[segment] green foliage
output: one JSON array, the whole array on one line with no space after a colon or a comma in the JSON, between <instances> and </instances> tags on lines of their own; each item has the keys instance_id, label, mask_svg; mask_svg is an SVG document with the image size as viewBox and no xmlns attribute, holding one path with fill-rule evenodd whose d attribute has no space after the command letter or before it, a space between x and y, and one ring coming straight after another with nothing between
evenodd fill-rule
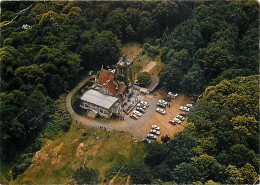
<instances>
[{"instance_id":1,"label":"green foliage","mask_svg":"<svg viewBox=\"0 0 260 185\"><path fill-rule=\"evenodd\" d=\"M145 159L146 164L154 171L154 177L163 179L165 181L174 181L179 184L184 183L188 184L195 183L217 184L221 183L230 184L235 184L254 183L257 178L257 172L259 169L259 144L258 140L259 136L259 119L258 112L259 102L258 100L259 96L258 92L259 76L251 76L247 77L238 77L232 80L224 80L215 86L209 86L200 97L195 106L189 113L188 121L183 131L175 135L173 139L167 145L163 144L162 148L152 146ZM163 168L168 172L168 176L160 170ZM150 160L155 158L159 160Z\"/></svg>"},{"instance_id":2,"label":"green foliage","mask_svg":"<svg viewBox=\"0 0 260 185\"><path fill-rule=\"evenodd\" d=\"M146 166L142 160L132 160L127 163L125 168L128 175L130 175L131 179L131 182L135 184L147 184L151 183L152 177L151 172L148 166Z\"/></svg>"},{"instance_id":3,"label":"green foliage","mask_svg":"<svg viewBox=\"0 0 260 185\"><path fill-rule=\"evenodd\" d=\"M59 99L54 102L53 108L53 112L50 116L50 120L44 125L43 132L45 137L51 137L51 138L56 135L59 131L63 130L64 131L68 131L70 127L72 120L70 115L67 109L66 104L66 96L64 93Z\"/></svg>"},{"instance_id":4,"label":"green foliage","mask_svg":"<svg viewBox=\"0 0 260 185\"><path fill-rule=\"evenodd\" d=\"M138 73L137 78L137 79L140 84L140 85L144 86L148 85L151 80L151 75L150 77L149 73L145 72L140 72L142 73Z\"/></svg>"},{"instance_id":5,"label":"green foliage","mask_svg":"<svg viewBox=\"0 0 260 185\"><path fill-rule=\"evenodd\" d=\"M13 178L16 179L19 174L21 174L31 165L32 161L31 162L32 155L26 155L22 157L17 161L17 162L13 168L12 170Z\"/></svg>"},{"instance_id":6,"label":"green foliage","mask_svg":"<svg viewBox=\"0 0 260 185\"><path fill-rule=\"evenodd\" d=\"M111 179L119 172L120 174L120 169L121 169L123 165L120 161L119 163L116 163L111 166L106 172L106 176L105 174L106 179Z\"/></svg>"},{"instance_id":7,"label":"green foliage","mask_svg":"<svg viewBox=\"0 0 260 185\"><path fill-rule=\"evenodd\" d=\"M255 22L258 18L255 13L260 11L254 8L253 5L256 1L239 2L221 2L202 4L194 8L194 16L178 25L171 33L166 29L162 39L164 47L161 58L163 62L173 65L180 73L180 77L176 80L182 83L173 84L171 81L160 80L168 90L170 86L174 86L178 89L190 94L200 94L209 84L214 85L218 83L224 78L232 79L238 76L244 76L256 74L259 68L258 63L258 53L259 43L255 41L259 40L258 28ZM167 74L172 72L167 68L163 69L162 73ZM254 13L250 14L249 9Z\"/></svg>"},{"instance_id":8,"label":"green foliage","mask_svg":"<svg viewBox=\"0 0 260 185\"><path fill-rule=\"evenodd\" d=\"M76 184L96 184L98 181L98 171L95 170L91 168L85 167L81 167L77 169L72 176L72 177Z\"/></svg>"},{"instance_id":9,"label":"green foliage","mask_svg":"<svg viewBox=\"0 0 260 185\"><path fill-rule=\"evenodd\" d=\"M149 45L148 43L144 43L143 46L145 52L147 52L148 56L152 58L153 60L159 53L159 52L156 46Z\"/></svg>"}]
</instances>

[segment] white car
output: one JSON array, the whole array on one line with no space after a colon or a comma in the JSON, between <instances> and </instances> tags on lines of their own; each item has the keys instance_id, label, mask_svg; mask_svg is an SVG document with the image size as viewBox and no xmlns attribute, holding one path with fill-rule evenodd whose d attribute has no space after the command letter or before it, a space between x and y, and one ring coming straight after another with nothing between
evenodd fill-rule
<instances>
[{"instance_id":1,"label":"white car","mask_svg":"<svg viewBox=\"0 0 260 185\"><path fill-rule=\"evenodd\" d=\"M155 135L153 134L149 134L148 133L147 138L155 139L159 138Z\"/></svg>"},{"instance_id":2,"label":"white car","mask_svg":"<svg viewBox=\"0 0 260 185\"><path fill-rule=\"evenodd\" d=\"M179 124L181 123L181 120L177 119L179 118L174 118L173 121Z\"/></svg>"},{"instance_id":3,"label":"white car","mask_svg":"<svg viewBox=\"0 0 260 185\"><path fill-rule=\"evenodd\" d=\"M175 94L171 92L168 92L168 96L169 95L176 97L179 95L177 93Z\"/></svg>"},{"instance_id":4,"label":"white car","mask_svg":"<svg viewBox=\"0 0 260 185\"><path fill-rule=\"evenodd\" d=\"M137 107L142 107L140 108L146 109L146 106L143 104L139 103L138 102Z\"/></svg>"},{"instance_id":5,"label":"white car","mask_svg":"<svg viewBox=\"0 0 260 185\"><path fill-rule=\"evenodd\" d=\"M142 116L142 112L141 114L140 112L135 110L134 112L133 110L133 114L134 114L140 117Z\"/></svg>"},{"instance_id":6,"label":"white car","mask_svg":"<svg viewBox=\"0 0 260 185\"><path fill-rule=\"evenodd\" d=\"M158 108L157 107L156 111L162 114L166 114L166 111L164 109Z\"/></svg>"},{"instance_id":7,"label":"white car","mask_svg":"<svg viewBox=\"0 0 260 185\"><path fill-rule=\"evenodd\" d=\"M145 110L143 108L139 107L137 107L136 110L142 113L145 113Z\"/></svg>"},{"instance_id":8,"label":"white car","mask_svg":"<svg viewBox=\"0 0 260 185\"><path fill-rule=\"evenodd\" d=\"M188 112L189 112L190 109L189 108L185 106L181 106L180 109L181 110Z\"/></svg>"},{"instance_id":9,"label":"white car","mask_svg":"<svg viewBox=\"0 0 260 185\"><path fill-rule=\"evenodd\" d=\"M151 134L160 135L160 132L156 130L152 129L150 131Z\"/></svg>"},{"instance_id":10,"label":"white car","mask_svg":"<svg viewBox=\"0 0 260 185\"><path fill-rule=\"evenodd\" d=\"M144 101L139 102L147 107L149 106L148 102Z\"/></svg>"},{"instance_id":11,"label":"white car","mask_svg":"<svg viewBox=\"0 0 260 185\"><path fill-rule=\"evenodd\" d=\"M164 100L158 100L158 103L166 105L169 104Z\"/></svg>"},{"instance_id":12,"label":"white car","mask_svg":"<svg viewBox=\"0 0 260 185\"><path fill-rule=\"evenodd\" d=\"M175 117L182 121L184 121L185 118L183 116L179 115L178 115Z\"/></svg>"},{"instance_id":13,"label":"white car","mask_svg":"<svg viewBox=\"0 0 260 185\"><path fill-rule=\"evenodd\" d=\"M156 125L152 125L151 128L159 131L160 129L161 128Z\"/></svg>"}]
</instances>

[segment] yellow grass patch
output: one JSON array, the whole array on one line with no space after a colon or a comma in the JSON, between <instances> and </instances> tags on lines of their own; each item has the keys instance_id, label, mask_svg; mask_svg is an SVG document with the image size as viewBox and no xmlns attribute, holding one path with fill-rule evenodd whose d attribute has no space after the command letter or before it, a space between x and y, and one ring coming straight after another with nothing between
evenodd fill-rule
<instances>
[{"instance_id":1,"label":"yellow grass patch","mask_svg":"<svg viewBox=\"0 0 260 185\"><path fill-rule=\"evenodd\" d=\"M123 132L115 131L107 131L80 125L73 123L69 132L65 133L53 141L47 141L40 151L36 152L32 160L31 166L25 171L23 175L19 176L13 183L18 184L30 183L31 184L65 184L71 181L74 171L81 166L85 165L99 171L99 176L104 180L106 172L110 166L121 160L129 157L130 153L133 153L138 156L144 156L142 149L143 144L137 144L133 142L131 135ZM120 179L120 182L126 182L126 179ZM98 134L99 139L95 138ZM135 147L139 148L137 151ZM116 179L117 183L119 179Z\"/></svg>"}]
</instances>

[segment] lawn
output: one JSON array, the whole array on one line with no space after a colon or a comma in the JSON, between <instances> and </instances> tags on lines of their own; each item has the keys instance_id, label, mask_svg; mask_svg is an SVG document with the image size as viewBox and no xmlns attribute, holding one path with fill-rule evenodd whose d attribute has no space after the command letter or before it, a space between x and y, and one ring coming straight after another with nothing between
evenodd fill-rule
<instances>
[{"instance_id":1,"label":"lawn","mask_svg":"<svg viewBox=\"0 0 260 185\"><path fill-rule=\"evenodd\" d=\"M105 178L106 172L113 164L126 161L131 156L142 158L144 158L143 145L144 144L135 142L132 138L131 135L123 132L115 131L107 131L80 125L73 123L69 132L65 133L54 140L50 140L46 141L42 149L35 154L32 160L32 165L26 170L24 174L20 176L14 181L11 183L20 184L28 183L33 184L65 184L70 182L73 172L79 167L84 165L84 161L86 166L99 170L99 176L103 182L111 180ZM127 178L119 180L123 182L127 182ZM95 139L98 134L99 139ZM119 179L113 179L118 181Z\"/></svg>"}]
</instances>

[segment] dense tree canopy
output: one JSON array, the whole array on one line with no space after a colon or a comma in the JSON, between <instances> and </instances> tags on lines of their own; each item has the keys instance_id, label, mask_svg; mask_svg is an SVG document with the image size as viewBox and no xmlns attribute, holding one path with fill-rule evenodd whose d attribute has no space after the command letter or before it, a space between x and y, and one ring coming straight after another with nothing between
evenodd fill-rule
<instances>
[{"instance_id":1,"label":"dense tree canopy","mask_svg":"<svg viewBox=\"0 0 260 185\"><path fill-rule=\"evenodd\" d=\"M165 176L159 172L155 173L155 178L160 178L164 181L170 181L174 180L177 184L184 183L189 184L197 182L206 183L214 182L228 184L236 183L245 184L251 184L256 181L260 163L259 156L259 117L258 113L259 105L259 97L258 92L259 76L251 76L247 77L238 77L230 81L224 80L215 86L209 86L199 98L194 109L189 113L188 122L183 131L174 136L168 145L164 145L160 147L155 144L148 146L149 151L145 161L154 171L161 168L170 169L171 176ZM156 161L150 159L156 159Z\"/></svg>"},{"instance_id":2,"label":"dense tree canopy","mask_svg":"<svg viewBox=\"0 0 260 185\"><path fill-rule=\"evenodd\" d=\"M259 9L258 2L253 0L246 1L188 2L157 1L141 2L82 2L78 1L36 2L17 2L6 1L1 3L1 47L0 51L1 69L1 96L0 109L1 119L0 123L1 159L7 161L11 160L26 148L30 143L35 142L29 151L36 151L41 146L35 138L44 130L68 130L71 121L64 107L59 107L59 96L73 87L89 69L99 69L102 65L109 66L114 65L119 57L121 44L131 41L140 42L150 57L160 54L165 65L161 72L161 84L169 90L179 90L191 94L199 94L203 92L195 109L191 111L187 125L184 130L167 143L168 138L163 145L152 144L144 161L133 161L126 165L125 174L130 175L133 183L150 183L157 179L179 183L198 183L213 184L217 182L228 184L233 183L253 183L259 170L259 148L258 141L259 117L258 113L259 103L258 89L259 77L253 75L259 72L259 34L258 21ZM84 183L97 183L97 174L92 170L83 168L74 173L75 180ZM17 167L16 171L24 171L31 161L27 156ZM85 181L85 172L91 176L93 181ZM152 157L156 157L159 161L153 161ZM237 76L250 76L246 78Z\"/></svg>"},{"instance_id":3,"label":"dense tree canopy","mask_svg":"<svg viewBox=\"0 0 260 185\"><path fill-rule=\"evenodd\" d=\"M163 43L164 47L161 59L165 62L168 66L164 68L161 75L163 84L167 89L172 90L171 88L180 89L189 94L199 94L207 87L209 83L217 84L223 75L227 73L231 70L235 71L244 70L233 74L232 76L226 76L226 78L231 79L237 76L246 76L252 74L258 74L258 57L259 42L255 40L259 40L258 27L258 14L259 10L257 10L258 4L256 1L233 1L229 3L225 2L208 3L204 3L198 6L194 9L193 16L180 24L170 33L165 31L163 35ZM178 71L180 76L173 75L177 82L173 86L171 81L165 81L165 78L173 73L168 68L170 63Z\"/></svg>"}]
</instances>

